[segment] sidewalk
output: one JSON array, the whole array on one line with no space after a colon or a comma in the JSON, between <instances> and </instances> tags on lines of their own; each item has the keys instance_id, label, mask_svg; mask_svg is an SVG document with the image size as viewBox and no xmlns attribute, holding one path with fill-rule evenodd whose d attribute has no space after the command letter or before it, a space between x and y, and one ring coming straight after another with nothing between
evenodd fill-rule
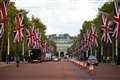
<instances>
[{"instance_id":1,"label":"sidewalk","mask_svg":"<svg viewBox=\"0 0 120 80\"><path fill-rule=\"evenodd\" d=\"M0 68L8 66L15 64L15 62L10 62L10 64L6 64L6 62L0 62Z\"/></svg>"}]
</instances>

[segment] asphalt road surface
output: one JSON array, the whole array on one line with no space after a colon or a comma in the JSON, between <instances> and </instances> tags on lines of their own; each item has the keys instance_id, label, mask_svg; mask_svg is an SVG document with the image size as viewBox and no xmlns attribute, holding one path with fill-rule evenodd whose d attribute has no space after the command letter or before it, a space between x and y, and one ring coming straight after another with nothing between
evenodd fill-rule
<instances>
[{"instance_id":1,"label":"asphalt road surface","mask_svg":"<svg viewBox=\"0 0 120 80\"><path fill-rule=\"evenodd\" d=\"M92 76L89 74L87 69L81 69L77 66L69 62L42 62L44 63L40 63L36 64L37 63L31 64L20 64L20 67L18 68L17 69L15 65L12 65L0 68L0 80L120 80L119 71L109 70L109 69L110 68L106 67L110 65L101 66L97 67L97 74L93 76ZM117 68L118 67L112 67L111 65L110 69L114 69L113 68L117 69ZM113 74L110 72L113 71ZM118 70L120 70L120 68L119 67ZM110 74L110 75L108 74L109 72ZM104 72L105 70L105 74Z\"/></svg>"}]
</instances>

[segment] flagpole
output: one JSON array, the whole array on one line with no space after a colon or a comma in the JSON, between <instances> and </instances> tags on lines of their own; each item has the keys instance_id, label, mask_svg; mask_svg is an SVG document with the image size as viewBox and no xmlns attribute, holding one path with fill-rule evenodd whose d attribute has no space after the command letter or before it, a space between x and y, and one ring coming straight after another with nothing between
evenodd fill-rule
<instances>
[{"instance_id":1,"label":"flagpole","mask_svg":"<svg viewBox=\"0 0 120 80\"><path fill-rule=\"evenodd\" d=\"M22 42L22 51L23 59L23 63L25 61L24 56L24 39Z\"/></svg>"},{"instance_id":2,"label":"flagpole","mask_svg":"<svg viewBox=\"0 0 120 80\"><path fill-rule=\"evenodd\" d=\"M115 57L117 57L118 54L118 40L116 39L116 53L115 53ZM115 59L116 59L116 58ZM116 61L115 61L116 62Z\"/></svg>"},{"instance_id":3,"label":"flagpole","mask_svg":"<svg viewBox=\"0 0 120 80\"><path fill-rule=\"evenodd\" d=\"M2 54L3 42L4 42L3 39L2 37L1 43L0 47L1 45L0 52L0 63L2 60Z\"/></svg>"},{"instance_id":4,"label":"flagpole","mask_svg":"<svg viewBox=\"0 0 120 80\"><path fill-rule=\"evenodd\" d=\"M87 55L87 59L88 58L88 49L86 55L87 54L86 57Z\"/></svg>"},{"instance_id":5,"label":"flagpole","mask_svg":"<svg viewBox=\"0 0 120 80\"><path fill-rule=\"evenodd\" d=\"M9 64L9 60L10 50L10 45L9 41L10 43L9 38L9 29L7 29L8 31L8 48L7 52L6 59L7 64ZM9 25L9 22L5 23L8 25L5 26Z\"/></svg>"},{"instance_id":6,"label":"flagpole","mask_svg":"<svg viewBox=\"0 0 120 80\"><path fill-rule=\"evenodd\" d=\"M118 53L118 47L117 49L118 45L118 40L116 38L116 57Z\"/></svg>"},{"instance_id":7,"label":"flagpole","mask_svg":"<svg viewBox=\"0 0 120 80\"><path fill-rule=\"evenodd\" d=\"M9 38L9 31L8 33L8 48L7 52L6 59L7 64L9 64L9 59L10 49Z\"/></svg>"},{"instance_id":8,"label":"flagpole","mask_svg":"<svg viewBox=\"0 0 120 80\"><path fill-rule=\"evenodd\" d=\"M2 57L1 59L2 54L1 53L1 48L0 51L0 63L1 61ZM2 46L1 44L0 46Z\"/></svg>"},{"instance_id":9,"label":"flagpole","mask_svg":"<svg viewBox=\"0 0 120 80\"><path fill-rule=\"evenodd\" d=\"M95 56L97 56L97 50L95 48Z\"/></svg>"},{"instance_id":10,"label":"flagpole","mask_svg":"<svg viewBox=\"0 0 120 80\"><path fill-rule=\"evenodd\" d=\"M103 45L101 43L101 55L103 61Z\"/></svg>"},{"instance_id":11,"label":"flagpole","mask_svg":"<svg viewBox=\"0 0 120 80\"><path fill-rule=\"evenodd\" d=\"M91 56L92 54L92 47L91 49Z\"/></svg>"}]
</instances>

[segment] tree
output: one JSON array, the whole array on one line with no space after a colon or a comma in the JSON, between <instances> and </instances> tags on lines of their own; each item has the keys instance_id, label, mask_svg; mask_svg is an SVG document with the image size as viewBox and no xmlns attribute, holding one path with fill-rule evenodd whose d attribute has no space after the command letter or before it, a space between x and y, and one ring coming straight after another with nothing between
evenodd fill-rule
<instances>
[{"instance_id":1,"label":"tree","mask_svg":"<svg viewBox=\"0 0 120 80\"><path fill-rule=\"evenodd\" d=\"M99 46L97 49L97 53L99 56L101 48L101 44L103 44L104 48L105 47L104 51L108 53L108 54L114 51L110 51L113 50L111 48L113 47L111 47L107 49L106 48L108 45L104 44L101 40L102 33L101 26L102 25L101 14L100 12L102 11L107 13L108 15L109 13L109 18L112 24L111 26L114 26L113 22L114 10L114 6L113 1L108 1L110 2L106 2L99 10L99 12L95 18L91 21L85 21L82 26L82 29L80 31L80 35L78 36L73 44L69 49L74 49L81 43L76 43L79 42L82 38L85 33L86 35L87 29L89 31L90 30L92 25L90 24L94 23L96 26L97 34L97 38ZM114 39L113 42L113 46L115 42L115 41ZM110 43L109 46L112 46ZM112 54L114 54L113 52Z\"/></svg>"},{"instance_id":2,"label":"tree","mask_svg":"<svg viewBox=\"0 0 120 80\"><path fill-rule=\"evenodd\" d=\"M47 40L47 36L45 34L46 26L41 22L39 18L36 18L33 16L31 21L30 18L27 17L28 12L26 10L22 9L17 9L14 2L10 2L10 5L8 11L8 17L6 25L7 25L5 28L4 35L0 40L0 59L2 55L3 56L5 57L7 53L7 49L8 43L7 44L8 35L10 39L10 55L14 55L14 57L16 53L20 53L21 54L22 50L22 46L21 42L19 45L19 49L15 47L17 47L17 44L13 42L14 37L13 32L15 28L15 30L17 29L17 25L15 19L16 15L21 14L24 18L23 17L24 35L24 42L25 46L26 50L25 48L25 53L26 53L28 52L27 47L27 37L26 32L27 34L26 29L32 28L31 27L35 26L36 30L41 34L41 39L40 37L41 41L41 45L43 41ZM1 16L0 14L0 18L1 20ZM8 31L9 32L9 36L8 33Z\"/></svg>"},{"instance_id":3,"label":"tree","mask_svg":"<svg viewBox=\"0 0 120 80\"><path fill-rule=\"evenodd\" d=\"M56 56L57 53L57 49L56 44L54 41L50 40L46 41L48 42L48 46Z\"/></svg>"}]
</instances>

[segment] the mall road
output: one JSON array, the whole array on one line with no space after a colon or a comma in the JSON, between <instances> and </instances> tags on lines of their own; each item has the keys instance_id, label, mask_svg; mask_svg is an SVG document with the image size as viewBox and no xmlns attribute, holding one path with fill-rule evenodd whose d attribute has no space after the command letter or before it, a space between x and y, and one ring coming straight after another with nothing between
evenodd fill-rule
<instances>
[{"instance_id":1,"label":"the mall road","mask_svg":"<svg viewBox=\"0 0 120 80\"><path fill-rule=\"evenodd\" d=\"M36 63L30 64L26 63L25 65L25 63L21 63L19 68L16 67L15 64L10 65L6 66L0 67L0 80L120 80L120 66L118 66L110 64L101 64L97 67L96 68L96 74L92 76L89 74L88 69L80 69L78 66L78 65L73 64L69 62L65 62L61 61L62 62L50 62Z\"/></svg>"},{"instance_id":2,"label":"the mall road","mask_svg":"<svg viewBox=\"0 0 120 80\"><path fill-rule=\"evenodd\" d=\"M79 67L78 67L73 64L69 62L42 62L44 63L40 63L26 64L20 64L20 66L18 69L15 65L15 64L9 66L3 67L0 68L0 80L90 80L88 79L89 77L87 74L87 70L80 70Z\"/></svg>"}]
</instances>

